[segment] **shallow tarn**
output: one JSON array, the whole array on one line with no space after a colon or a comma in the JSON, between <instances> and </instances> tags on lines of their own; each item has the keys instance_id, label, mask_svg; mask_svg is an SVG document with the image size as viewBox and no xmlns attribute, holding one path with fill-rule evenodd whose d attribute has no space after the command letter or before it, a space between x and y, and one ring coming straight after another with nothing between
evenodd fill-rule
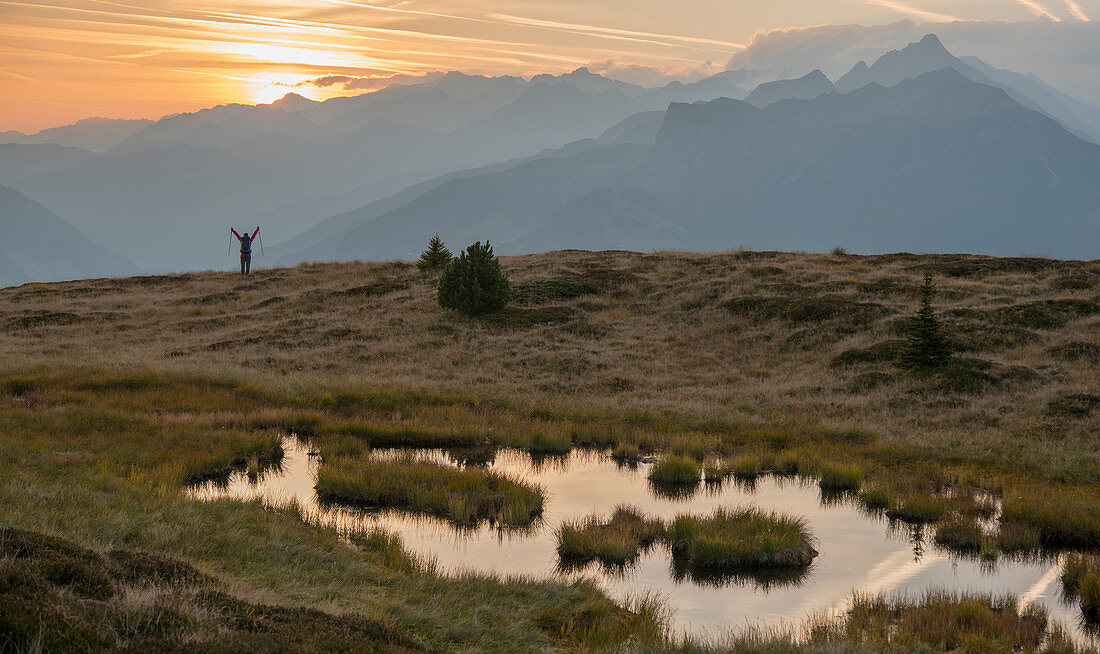
<instances>
[{"instance_id":1,"label":"shallow tarn","mask_svg":"<svg viewBox=\"0 0 1100 654\"><path fill-rule=\"evenodd\" d=\"M542 520L523 530L503 530L486 524L460 529L443 520L393 511L373 511L321 505L314 488L319 460L310 454L309 444L289 437L284 440L285 457L279 469L259 475L233 474L226 485L212 482L187 490L193 498L259 500L272 506L297 502L309 521L334 526L345 532L378 528L400 535L410 553L435 560L442 571L472 570L507 575L586 577L596 579L611 597L622 600L656 593L671 610L673 631L708 637L747 626L796 625L809 616L844 611L853 591L868 593L895 592L915 595L929 588L1014 594L1023 602L1036 602L1078 642L1096 645L1099 639L1082 628L1080 608L1062 598L1059 561L1054 557L1002 558L994 562L953 555L932 543L932 531L889 521L844 498L826 499L814 481L764 475L751 486L732 480L674 494L655 488L647 478L649 463L623 467L604 454L577 450L564 457L537 459L517 450L498 450L487 467L541 486L547 495ZM608 516L618 504L634 505L648 515L668 520L682 513L707 514L720 507L753 506L806 518L820 554L802 574L707 574L675 567L668 549L657 544L624 569L606 569L596 561L576 570L559 568L555 531L563 522L593 515ZM418 454L440 463L462 458L439 450L421 450Z\"/></svg>"}]
</instances>

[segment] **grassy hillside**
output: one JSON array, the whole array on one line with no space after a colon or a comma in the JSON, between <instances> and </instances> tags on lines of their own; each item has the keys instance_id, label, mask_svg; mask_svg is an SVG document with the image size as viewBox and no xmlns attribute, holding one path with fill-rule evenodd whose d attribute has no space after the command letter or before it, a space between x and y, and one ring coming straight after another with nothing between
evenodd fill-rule
<instances>
[{"instance_id":1,"label":"grassy hillside","mask_svg":"<svg viewBox=\"0 0 1100 654\"><path fill-rule=\"evenodd\" d=\"M491 579L452 579L400 555L400 548L379 535L359 553L341 546L335 534L308 527L292 513L230 503L196 504L176 491L187 480L217 476L234 466L278 460L277 433L312 433L326 460L352 461L365 445L470 443L471 440L547 452L594 445L629 452L667 452L754 470L783 469L816 476L842 467L869 506L880 504L900 517L935 507L930 521L970 518L977 491L992 491L1004 501L1003 540L1023 531L1048 546L1100 544L1100 262L888 255L879 257L733 252L721 254L564 252L503 259L518 301L499 315L469 319L438 308L432 279L410 264L323 264L257 272L250 279L222 272L14 287L0 290L0 526L61 536L102 556L95 564L115 576L102 583L119 619L85 615L50 575L32 584L40 602L99 633L129 624L181 593L179 583L166 584L162 602L135 596L123 582L133 572L108 554L116 549L152 552L194 568L197 591L163 638L192 643L219 633L219 619L266 604L345 614L368 622L331 624L334 639L349 629L374 629L378 648L498 651L606 648L623 642L660 642L659 616L649 604L634 614L611 604L593 586ZM956 344L956 360L947 370L930 377L899 373L893 362L924 271L936 274L937 306ZM226 592L246 606L209 603L210 592ZM238 640L240 648L263 646L264 640Z\"/></svg>"}]
</instances>

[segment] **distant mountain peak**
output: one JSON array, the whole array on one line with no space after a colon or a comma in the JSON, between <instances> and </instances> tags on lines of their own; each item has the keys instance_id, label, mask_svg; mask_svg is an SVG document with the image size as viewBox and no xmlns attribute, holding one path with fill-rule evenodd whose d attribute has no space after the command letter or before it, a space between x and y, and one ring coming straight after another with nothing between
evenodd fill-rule
<instances>
[{"instance_id":1,"label":"distant mountain peak","mask_svg":"<svg viewBox=\"0 0 1100 654\"><path fill-rule=\"evenodd\" d=\"M946 50L942 44L942 43L937 35L933 33L926 34L920 41L918 45L929 47L932 46Z\"/></svg>"},{"instance_id":2,"label":"distant mountain peak","mask_svg":"<svg viewBox=\"0 0 1100 654\"><path fill-rule=\"evenodd\" d=\"M289 92L280 99L270 103L270 106L281 109L288 110L296 110L317 104L317 102L294 92Z\"/></svg>"},{"instance_id":3,"label":"distant mountain peak","mask_svg":"<svg viewBox=\"0 0 1100 654\"><path fill-rule=\"evenodd\" d=\"M797 79L781 80L759 85L745 100L759 109L783 100L794 99L810 100L834 91L834 85L821 70L817 69Z\"/></svg>"},{"instance_id":4,"label":"distant mountain peak","mask_svg":"<svg viewBox=\"0 0 1100 654\"><path fill-rule=\"evenodd\" d=\"M966 67L965 63L956 57L945 48L936 34L929 33L918 42L909 44L901 50L892 50L884 54L868 67L864 60L856 64L851 71L839 79L836 84L837 91L843 93L853 91L872 82L878 82L888 87L896 84L907 78L912 78L924 73L949 68L959 69Z\"/></svg>"}]
</instances>

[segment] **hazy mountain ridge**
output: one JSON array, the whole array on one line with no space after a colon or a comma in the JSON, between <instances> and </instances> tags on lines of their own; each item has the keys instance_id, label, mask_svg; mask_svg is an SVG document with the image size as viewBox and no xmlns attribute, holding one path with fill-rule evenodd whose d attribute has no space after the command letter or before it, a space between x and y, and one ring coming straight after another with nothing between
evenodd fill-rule
<instances>
[{"instance_id":1,"label":"hazy mountain ridge","mask_svg":"<svg viewBox=\"0 0 1100 654\"><path fill-rule=\"evenodd\" d=\"M648 89L610 80L581 69L561 77L537 76L531 80L450 74L422 85L394 87L362 96L317 103L292 96L268 106L227 105L169 117L145 126L109 153L63 168L6 177L10 184L33 196L99 241L114 243L151 271L224 266L221 244L228 227L262 225L270 242L282 241L324 218L365 205L442 174L531 155L578 139L598 137L609 127L638 112L665 108L673 101L708 99L715 93L745 95L725 74L704 83ZM461 121L458 129L430 129L451 126Z\"/></svg>"},{"instance_id":2,"label":"hazy mountain ridge","mask_svg":"<svg viewBox=\"0 0 1100 654\"><path fill-rule=\"evenodd\" d=\"M868 67L864 61L858 62L851 71L837 80L835 87L841 93L851 92L872 83L889 87L922 74L949 68L978 83L998 87L1023 106L1040 111L1057 120L1079 136L1100 143L1100 110L1050 87L1034 76L1029 77L1008 71L1000 71L972 56L965 61L947 50L936 35L928 34L918 42L910 44L903 49L887 52ZM1073 105L1077 110L1069 110L1066 105Z\"/></svg>"},{"instance_id":3,"label":"hazy mountain ridge","mask_svg":"<svg viewBox=\"0 0 1100 654\"><path fill-rule=\"evenodd\" d=\"M508 253L539 249L537 235L569 233L569 244L578 248L590 234L595 247L617 247L599 235L630 229L627 239L640 250L673 247L702 250L736 247L821 250L840 245L862 252L913 250L985 252L999 254L1035 253L1088 259L1100 234L1100 146L1081 140L1048 117L1020 105L1002 91L944 69L887 88L874 83L849 94L825 94L813 100L786 100L759 110L746 102L724 99L698 104L673 104L665 114L655 145L611 146L448 182L388 213L366 221L311 247L308 259L415 257L426 235L437 231L456 247L487 237ZM635 221L623 222L624 210L609 207L629 206Z\"/></svg>"},{"instance_id":4,"label":"hazy mountain ridge","mask_svg":"<svg viewBox=\"0 0 1100 654\"><path fill-rule=\"evenodd\" d=\"M116 146L128 137L154 121L142 119L109 119L96 117L84 119L68 125L45 129L32 134L27 134L17 131L0 132L0 143L15 143L28 145L49 144L82 149L97 152L104 152Z\"/></svg>"},{"instance_id":5,"label":"hazy mountain ridge","mask_svg":"<svg viewBox=\"0 0 1100 654\"><path fill-rule=\"evenodd\" d=\"M0 230L3 234L0 244L0 287L34 281L57 281L96 277L137 275L142 271L128 259L97 244L61 218L12 188L0 185Z\"/></svg>"}]
</instances>

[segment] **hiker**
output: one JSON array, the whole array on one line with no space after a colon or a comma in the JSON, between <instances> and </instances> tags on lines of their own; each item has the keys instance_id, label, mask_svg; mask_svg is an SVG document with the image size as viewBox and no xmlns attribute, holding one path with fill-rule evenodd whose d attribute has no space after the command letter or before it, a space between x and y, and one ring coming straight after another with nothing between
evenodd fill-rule
<instances>
[{"instance_id":1,"label":"hiker","mask_svg":"<svg viewBox=\"0 0 1100 654\"><path fill-rule=\"evenodd\" d=\"M231 228L231 232L240 241L241 265L241 275L247 275L250 273L251 253L251 243L256 237L259 231L259 226L251 236L246 231L244 235L238 234L235 229Z\"/></svg>"}]
</instances>

